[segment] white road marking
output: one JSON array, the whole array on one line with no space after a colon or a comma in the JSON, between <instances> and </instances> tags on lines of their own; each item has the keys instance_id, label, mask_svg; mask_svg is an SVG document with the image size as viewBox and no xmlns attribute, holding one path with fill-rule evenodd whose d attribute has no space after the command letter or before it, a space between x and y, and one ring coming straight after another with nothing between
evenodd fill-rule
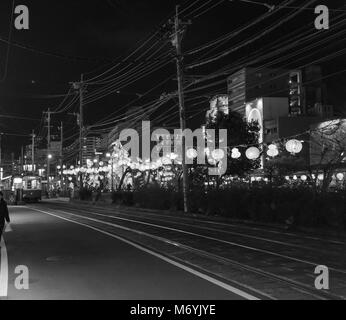
<instances>
[{"instance_id":1,"label":"white road marking","mask_svg":"<svg viewBox=\"0 0 346 320\"><path fill-rule=\"evenodd\" d=\"M193 269L171 259L160 254L150 250L142 246L121 237L100 229L83 223L68 219L52 213L33 208L30 209L64 220L80 225L109 236L123 242L160 259L181 269L190 273L224 289L239 296L248 300L260 300L260 299L239 289L222 282L207 275Z\"/></svg>"},{"instance_id":2,"label":"white road marking","mask_svg":"<svg viewBox=\"0 0 346 320\"><path fill-rule=\"evenodd\" d=\"M8 291L8 262L7 251L4 239L5 238L1 237L1 243L0 241L1 249L1 256L0 275L0 297L7 297Z\"/></svg>"}]
</instances>

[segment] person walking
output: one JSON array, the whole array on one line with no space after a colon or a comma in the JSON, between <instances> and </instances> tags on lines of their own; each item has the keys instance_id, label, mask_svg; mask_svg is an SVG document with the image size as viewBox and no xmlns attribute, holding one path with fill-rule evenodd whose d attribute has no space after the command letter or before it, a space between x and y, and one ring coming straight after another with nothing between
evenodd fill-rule
<instances>
[{"instance_id":1,"label":"person walking","mask_svg":"<svg viewBox=\"0 0 346 320\"><path fill-rule=\"evenodd\" d=\"M6 201L4 199L3 194L0 190L0 241L1 239L2 233L4 229L5 224L5 220L8 223L10 223L9 213Z\"/></svg>"}]
</instances>

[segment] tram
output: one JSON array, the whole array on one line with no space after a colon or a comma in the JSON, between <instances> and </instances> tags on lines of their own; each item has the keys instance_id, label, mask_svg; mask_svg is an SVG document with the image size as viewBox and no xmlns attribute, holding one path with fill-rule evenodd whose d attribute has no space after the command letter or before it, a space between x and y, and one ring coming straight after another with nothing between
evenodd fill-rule
<instances>
[{"instance_id":1,"label":"tram","mask_svg":"<svg viewBox=\"0 0 346 320\"><path fill-rule=\"evenodd\" d=\"M18 201L22 200L28 202L39 202L42 198L42 181L40 176L34 175L20 175L16 176L11 176L1 179L1 187L4 192L5 198L11 202Z\"/></svg>"}]
</instances>

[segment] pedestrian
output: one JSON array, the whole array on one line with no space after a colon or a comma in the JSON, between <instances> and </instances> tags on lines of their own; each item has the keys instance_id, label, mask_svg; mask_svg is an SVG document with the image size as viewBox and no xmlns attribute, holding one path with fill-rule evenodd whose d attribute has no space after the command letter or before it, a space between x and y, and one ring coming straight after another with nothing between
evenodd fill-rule
<instances>
[{"instance_id":1,"label":"pedestrian","mask_svg":"<svg viewBox=\"0 0 346 320\"><path fill-rule=\"evenodd\" d=\"M10 221L8 209L7 204L3 197L3 194L0 190L0 238L1 240L2 233L5 225L5 221L8 223L10 223Z\"/></svg>"}]
</instances>

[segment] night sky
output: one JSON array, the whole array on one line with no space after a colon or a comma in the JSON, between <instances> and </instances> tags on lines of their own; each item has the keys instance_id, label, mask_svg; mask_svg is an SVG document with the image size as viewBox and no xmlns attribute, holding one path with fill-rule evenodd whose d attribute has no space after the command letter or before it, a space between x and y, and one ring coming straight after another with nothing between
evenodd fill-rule
<instances>
[{"instance_id":1,"label":"night sky","mask_svg":"<svg viewBox=\"0 0 346 320\"><path fill-rule=\"evenodd\" d=\"M83 72L88 77L96 75L111 65L111 61L122 57L132 50L141 39L148 37L168 16L172 16L177 1L165 0L100 0L96 1L68 0L53 1L49 0L26 0L16 4L26 4L30 10L30 30L26 31L13 30L13 42L26 46L35 50L26 50L15 46L11 47L7 78L0 85L0 115L18 116L32 118L32 120L0 118L0 131L22 135L30 134L32 129L39 128L42 111L49 107L54 109L63 99L59 96L67 93L70 81L77 81ZM266 7L243 3L226 1L193 21L184 38L184 51L197 47L233 30L266 12ZM143 93L175 71L175 66L173 62L169 66L123 89L122 94L112 94L106 98L86 106L85 111L87 124L91 124L135 98L137 93ZM306 11L303 15L261 40L256 42L244 50L203 68L194 70L192 74L207 74L269 44L278 35L300 27L308 22L313 27L314 15L312 11ZM340 109L345 106L344 94L345 90L345 73L326 79L329 89L330 101ZM0 37L5 40L8 36L12 0L1 0L0 5ZM7 153L14 152L18 154L22 144L30 144L30 137L3 136L3 152ZM323 71L327 73L335 72L346 67L346 60L344 55L323 65ZM57 125L59 121L65 120L68 133L75 133L74 118L55 116L52 125ZM176 84L173 78L166 86L155 91L153 95L176 90ZM2 76L7 44L0 41L0 68ZM330 0L317 2L328 4L332 9L341 6L345 1ZM345 47L345 40L329 50L335 50ZM183 8L193 2L192 0L181 1ZM220 86L221 93L226 92L226 83ZM252 33L243 33L242 38L251 37ZM282 2L268 0L267 3L276 4ZM221 50L232 45L229 41ZM208 108L207 103L200 108ZM324 50L321 55L328 54ZM68 112L74 112L74 107Z\"/></svg>"}]
</instances>

